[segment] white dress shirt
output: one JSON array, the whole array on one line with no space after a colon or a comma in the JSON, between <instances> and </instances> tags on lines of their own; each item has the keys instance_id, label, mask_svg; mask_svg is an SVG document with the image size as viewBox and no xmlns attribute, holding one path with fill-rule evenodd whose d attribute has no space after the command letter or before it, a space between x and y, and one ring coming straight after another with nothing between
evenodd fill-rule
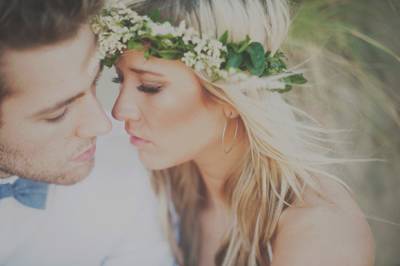
<instances>
[{"instance_id":1,"label":"white dress shirt","mask_svg":"<svg viewBox=\"0 0 400 266\"><path fill-rule=\"evenodd\" d=\"M32 209L21 204L11 197L0 200L0 266L136 266L167 266L173 264L167 242L163 236L157 209L157 203L150 186L148 175L138 159L136 152L129 142L128 137L119 126L115 128L113 134L98 139L95 167L89 177L74 185L67 186L49 185L46 210ZM16 177L2 179L2 183L15 181Z\"/></svg>"}]
</instances>

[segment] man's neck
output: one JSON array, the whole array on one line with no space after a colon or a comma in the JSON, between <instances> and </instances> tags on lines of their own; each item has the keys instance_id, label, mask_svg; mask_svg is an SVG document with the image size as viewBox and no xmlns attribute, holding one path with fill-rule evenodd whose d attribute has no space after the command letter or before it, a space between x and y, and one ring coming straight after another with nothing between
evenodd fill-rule
<instances>
[{"instance_id":1,"label":"man's neck","mask_svg":"<svg viewBox=\"0 0 400 266\"><path fill-rule=\"evenodd\" d=\"M5 179L11 177L12 175L3 171L0 170L0 179Z\"/></svg>"}]
</instances>

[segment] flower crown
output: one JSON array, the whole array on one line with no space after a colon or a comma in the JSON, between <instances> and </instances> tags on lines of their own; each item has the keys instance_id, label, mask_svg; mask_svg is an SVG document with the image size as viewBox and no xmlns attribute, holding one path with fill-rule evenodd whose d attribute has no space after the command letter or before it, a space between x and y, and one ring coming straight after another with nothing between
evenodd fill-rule
<instances>
[{"instance_id":1,"label":"flower crown","mask_svg":"<svg viewBox=\"0 0 400 266\"><path fill-rule=\"evenodd\" d=\"M98 36L100 57L104 65L111 67L125 50L143 50L146 58L152 56L165 59L177 60L178 59L212 82L223 80L234 82L258 79L261 83L260 87L273 91L284 92L291 90L292 85L305 84L306 80L300 72L288 71L284 59L284 54L278 51L274 55L269 51L265 51L260 42L252 42L249 37L239 43L229 42L228 32L224 33L218 40L201 35L192 28L188 28L183 20L176 28L167 21L161 21L159 11L155 11L147 16L140 15L119 1L103 9L100 14L93 19L92 26L94 33ZM273 76L278 78L272 81L268 78Z\"/></svg>"}]
</instances>

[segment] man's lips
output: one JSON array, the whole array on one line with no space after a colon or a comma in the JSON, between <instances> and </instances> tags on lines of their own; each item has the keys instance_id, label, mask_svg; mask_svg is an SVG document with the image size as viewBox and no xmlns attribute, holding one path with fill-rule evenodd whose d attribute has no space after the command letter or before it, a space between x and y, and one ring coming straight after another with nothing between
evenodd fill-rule
<instances>
[{"instance_id":1,"label":"man's lips","mask_svg":"<svg viewBox=\"0 0 400 266\"><path fill-rule=\"evenodd\" d=\"M96 145L94 144L88 149L74 158L72 160L76 162L83 162L91 160L94 158L96 150Z\"/></svg>"}]
</instances>

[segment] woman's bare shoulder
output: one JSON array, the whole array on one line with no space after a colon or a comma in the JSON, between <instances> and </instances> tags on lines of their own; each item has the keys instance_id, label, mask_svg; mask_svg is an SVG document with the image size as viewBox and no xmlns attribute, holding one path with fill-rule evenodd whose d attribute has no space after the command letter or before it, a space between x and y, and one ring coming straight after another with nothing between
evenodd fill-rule
<instances>
[{"instance_id":1,"label":"woman's bare shoulder","mask_svg":"<svg viewBox=\"0 0 400 266\"><path fill-rule=\"evenodd\" d=\"M297 203L293 206L286 209L280 219L276 235L272 243L274 256L273 265L278 266L293 265L300 266L304 265L311 266L331 266L337 265L368 266L374 264L374 247L372 234L368 224L362 212L347 190L340 185L333 181L327 180L321 180L321 193L322 197L310 189L306 190L304 196L304 204Z\"/></svg>"}]
</instances>

